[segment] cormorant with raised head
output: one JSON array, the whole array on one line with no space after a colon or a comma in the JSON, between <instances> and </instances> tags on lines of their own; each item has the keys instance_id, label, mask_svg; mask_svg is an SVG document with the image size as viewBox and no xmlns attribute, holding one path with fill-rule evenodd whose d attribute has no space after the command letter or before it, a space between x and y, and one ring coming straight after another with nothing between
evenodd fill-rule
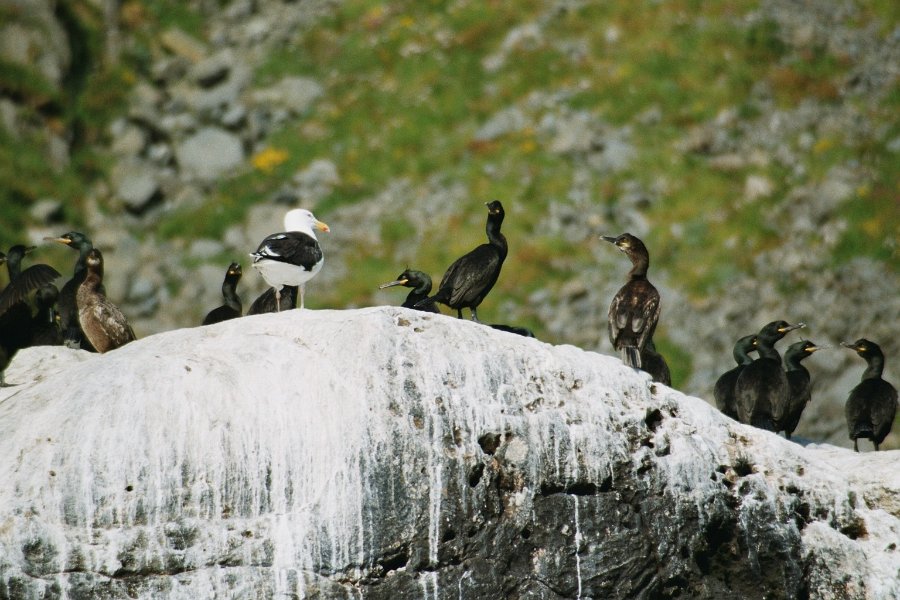
<instances>
[{"instance_id":1,"label":"cormorant with raised head","mask_svg":"<svg viewBox=\"0 0 900 600\"><path fill-rule=\"evenodd\" d=\"M786 374L790 390L787 403L781 421L776 424L779 430L784 430L786 439L790 439L792 433L796 430L803 411L811 399L811 380L809 372L800 362L823 348L810 341L806 340L794 343L786 350L784 358Z\"/></svg>"},{"instance_id":2,"label":"cormorant with raised head","mask_svg":"<svg viewBox=\"0 0 900 600\"><path fill-rule=\"evenodd\" d=\"M845 406L845 412L849 436L854 444L854 450L858 452L858 438L872 439L876 452L885 438L890 433L898 407L898 393L895 387L882 378L884 366L884 354L878 345L866 339L860 339L853 343L843 342L841 345L853 350L868 363L862 375L861 382L851 390Z\"/></svg>"},{"instance_id":3,"label":"cormorant with raised head","mask_svg":"<svg viewBox=\"0 0 900 600\"><path fill-rule=\"evenodd\" d=\"M739 375L735 384L735 396L737 412L741 422L774 432L778 430L777 425L782 418L790 392L788 381L782 366L782 360L774 345L790 331L806 325L802 323L792 325L784 321L777 321L766 324L757 335L757 351L759 358L746 366Z\"/></svg>"},{"instance_id":4,"label":"cormorant with raised head","mask_svg":"<svg viewBox=\"0 0 900 600\"><path fill-rule=\"evenodd\" d=\"M395 286L400 286L412 288L401 306L405 308L410 308L426 312L439 313L440 311L433 301L425 302L432 288L432 281L430 276L423 272L407 268L393 281L379 285L379 289L384 289Z\"/></svg>"},{"instance_id":5,"label":"cormorant with raised head","mask_svg":"<svg viewBox=\"0 0 900 600\"><path fill-rule=\"evenodd\" d=\"M76 295L79 323L87 339L100 354L117 348L136 339L135 335L125 316L118 307L109 300L101 289L103 278L103 257L99 250L91 249L86 258L86 276L78 288Z\"/></svg>"},{"instance_id":6,"label":"cormorant with raised head","mask_svg":"<svg viewBox=\"0 0 900 600\"><path fill-rule=\"evenodd\" d=\"M755 333L739 338L733 347L733 357L737 366L720 376L714 387L714 395L717 407L725 415L735 420L739 420L735 397L735 384L740 374L747 365L751 364L754 360L748 355L756 350L758 339Z\"/></svg>"},{"instance_id":7,"label":"cormorant with raised head","mask_svg":"<svg viewBox=\"0 0 900 600\"><path fill-rule=\"evenodd\" d=\"M276 303L276 312L281 310L281 289L286 286L299 286L300 308L304 308L305 283L317 274L323 265L324 256L313 229L326 232L330 231L328 225L316 219L310 211L305 209L294 209L287 212L284 218L285 231L267 236L260 244L256 252L250 254L253 258L253 266L274 290Z\"/></svg>"},{"instance_id":8,"label":"cormorant with raised head","mask_svg":"<svg viewBox=\"0 0 900 600\"><path fill-rule=\"evenodd\" d=\"M617 237L601 236L603 240L611 243L628 256L632 263L626 284L620 288L610 304L608 315L608 328L609 338L615 350L619 351L625 364L635 368L641 368L641 354L648 340L652 338L660 313L660 297L658 291L646 278L649 265L649 252L641 240L627 232Z\"/></svg>"},{"instance_id":9,"label":"cormorant with raised head","mask_svg":"<svg viewBox=\"0 0 900 600\"><path fill-rule=\"evenodd\" d=\"M657 350L652 338L649 338L640 354L641 362L641 369L651 375L653 381L671 387L671 376L669 367L665 359Z\"/></svg>"},{"instance_id":10,"label":"cormorant with raised head","mask_svg":"<svg viewBox=\"0 0 900 600\"><path fill-rule=\"evenodd\" d=\"M486 225L487 244L483 244L456 260L446 271L434 296L421 300L418 309L430 302L441 303L457 311L458 318L462 318L462 308L470 308L473 321L479 322L477 316L477 308L497 281L504 261L508 253L508 246L506 238L501 232L501 226L506 213L500 201L495 200L485 204L489 210Z\"/></svg>"},{"instance_id":11,"label":"cormorant with raised head","mask_svg":"<svg viewBox=\"0 0 900 600\"><path fill-rule=\"evenodd\" d=\"M28 301L30 294L42 286L55 280L61 275L50 266L42 264L32 265L23 271L21 265L24 257L37 248L15 245L5 255L0 251L0 264L6 263L10 281L0 293L0 344L4 349L7 357L10 361L17 351L31 345L33 334L32 310Z\"/></svg>"},{"instance_id":12,"label":"cormorant with raised head","mask_svg":"<svg viewBox=\"0 0 900 600\"><path fill-rule=\"evenodd\" d=\"M242 276L242 268L240 264L236 262L232 262L227 269L221 288L222 293L225 303L209 312L202 321L202 325L208 325L239 317L242 315L242 306L240 298L237 294L236 287Z\"/></svg>"},{"instance_id":13,"label":"cormorant with raised head","mask_svg":"<svg viewBox=\"0 0 900 600\"><path fill-rule=\"evenodd\" d=\"M80 327L76 299L77 290L87 275L86 261L88 254L93 248L91 239L83 233L71 231L59 237L45 237L44 241L52 241L63 244L79 252L75 265L72 278L64 284L61 290L57 304L60 320L60 325L63 335L64 343L68 346L93 351L94 349L90 344ZM101 285L99 291L105 294L105 290Z\"/></svg>"}]
</instances>

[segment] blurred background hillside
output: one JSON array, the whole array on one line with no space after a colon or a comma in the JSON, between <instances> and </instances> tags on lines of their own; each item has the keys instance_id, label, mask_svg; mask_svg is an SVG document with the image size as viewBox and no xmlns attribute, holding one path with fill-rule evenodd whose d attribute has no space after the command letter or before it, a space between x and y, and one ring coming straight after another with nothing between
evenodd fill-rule
<instances>
[{"instance_id":1,"label":"blurred background hillside","mask_svg":"<svg viewBox=\"0 0 900 600\"><path fill-rule=\"evenodd\" d=\"M484 321L529 326L542 341L612 353L606 334L606 307L630 267L626 258L596 236L630 231L644 240L651 252L650 278L662 292L663 312L655 341L672 366L674 387L710 400L717 375L731 368L733 341L776 318L809 323L802 335L824 345L866 337L880 344L888 357L885 378L900 386L900 4L893 0L653 0L624 1L364 0L0 0L0 247L41 242L33 258L71 274L75 253L39 240L74 229L86 232L105 253L108 295L126 312L139 336L196 324L221 301L220 283L232 259L245 265L239 292L246 308L264 287L246 256L265 235L280 230L283 212L294 205L312 209L333 231L319 236L327 256L324 270L306 288L311 309L401 304L405 292L377 289L408 266L428 272L437 282L451 261L484 240L485 201L502 200L510 253L497 285L478 311ZM842 404L866 365L846 348L819 352L805 362L817 387L796 434L848 446ZM900 447L898 426L884 447ZM779 348L801 339L793 332Z\"/></svg>"}]
</instances>

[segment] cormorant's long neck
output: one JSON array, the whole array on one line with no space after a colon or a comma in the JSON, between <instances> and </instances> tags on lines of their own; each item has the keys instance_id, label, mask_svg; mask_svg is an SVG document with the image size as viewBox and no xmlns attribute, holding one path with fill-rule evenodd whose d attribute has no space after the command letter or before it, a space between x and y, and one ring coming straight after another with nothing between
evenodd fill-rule
<instances>
[{"instance_id":1,"label":"cormorant's long neck","mask_svg":"<svg viewBox=\"0 0 900 600\"><path fill-rule=\"evenodd\" d=\"M758 341L757 352L760 358L765 358L774 360L780 363L782 362L780 354L775 350L774 345L777 340L772 341L761 339Z\"/></svg>"},{"instance_id":2,"label":"cormorant's long neck","mask_svg":"<svg viewBox=\"0 0 900 600\"><path fill-rule=\"evenodd\" d=\"M633 265L628 274L629 280L639 280L646 279L649 266L649 256L643 253L635 253L630 256Z\"/></svg>"},{"instance_id":3,"label":"cormorant's long neck","mask_svg":"<svg viewBox=\"0 0 900 600\"><path fill-rule=\"evenodd\" d=\"M84 280L81 285L85 285L90 290L98 292L102 290L103 269L100 265L88 268L86 266L86 274Z\"/></svg>"},{"instance_id":4,"label":"cormorant's long neck","mask_svg":"<svg viewBox=\"0 0 900 600\"><path fill-rule=\"evenodd\" d=\"M88 255L93 248L92 244L88 243L84 243L79 246L79 256L76 262L74 270L74 277L85 277L85 273L87 268L86 261ZM100 276L102 283L102 270Z\"/></svg>"},{"instance_id":5,"label":"cormorant's long neck","mask_svg":"<svg viewBox=\"0 0 900 600\"><path fill-rule=\"evenodd\" d=\"M737 365L747 365L752 363L753 361L752 357L750 357L748 352L744 348L740 347L735 347L733 350L733 357Z\"/></svg>"},{"instance_id":6,"label":"cormorant's long neck","mask_svg":"<svg viewBox=\"0 0 900 600\"><path fill-rule=\"evenodd\" d=\"M508 246L506 238L500 231L503 219L502 216L490 215L487 221L486 228L486 232L489 243L499 249L503 257L505 257L508 251Z\"/></svg>"},{"instance_id":7,"label":"cormorant's long neck","mask_svg":"<svg viewBox=\"0 0 900 600\"><path fill-rule=\"evenodd\" d=\"M808 371L801 363L803 356L789 353L784 357L785 369L787 371Z\"/></svg>"},{"instance_id":8,"label":"cormorant's long neck","mask_svg":"<svg viewBox=\"0 0 900 600\"><path fill-rule=\"evenodd\" d=\"M9 277L9 281L10 283L17 279L21 273L21 264L23 256L16 252L11 252L7 257L7 266Z\"/></svg>"},{"instance_id":9,"label":"cormorant's long neck","mask_svg":"<svg viewBox=\"0 0 900 600\"><path fill-rule=\"evenodd\" d=\"M866 357L867 367L861 378L863 380L881 378L884 366L884 359L883 355L875 355Z\"/></svg>"},{"instance_id":10,"label":"cormorant's long neck","mask_svg":"<svg viewBox=\"0 0 900 600\"><path fill-rule=\"evenodd\" d=\"M222 292L225 304L231 308L240 312L242 309L241 301L236 292L237 281L232 279L226 279L223 283L222 288Z\"/></svg>"}]
</instances>

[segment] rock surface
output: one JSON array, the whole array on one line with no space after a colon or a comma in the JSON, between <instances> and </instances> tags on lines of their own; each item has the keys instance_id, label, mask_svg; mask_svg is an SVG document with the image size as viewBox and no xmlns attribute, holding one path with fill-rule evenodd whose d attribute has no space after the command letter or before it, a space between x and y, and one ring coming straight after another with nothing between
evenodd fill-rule
<instances>
[{"instance_id":1,"label":"rock surface","mask_svg":"<svg viewBox=\"0 0 900 600\"><path fill-rule=\"evenodd\" d=\"M154 335L102 356L60 348L34 348L19 352L6 374L13 386L0 393L0 598L463 598L900 598L900 477L897 451L859 454L828 446L802 447L726 419L705 402L652 383L611 357L498 332L473 323L391 307L350 311L293 311Z\"/></svg>"}]
</instances>

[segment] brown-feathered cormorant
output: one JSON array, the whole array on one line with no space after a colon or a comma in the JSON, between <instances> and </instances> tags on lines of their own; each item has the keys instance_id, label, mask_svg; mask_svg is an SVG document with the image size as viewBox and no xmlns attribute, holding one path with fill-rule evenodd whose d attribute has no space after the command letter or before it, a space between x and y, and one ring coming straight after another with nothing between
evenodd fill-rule
<instances>
[{"instance_id":1,"label":"brown-feathered cormorant","mask_svg":"<svg viewBox=\"0 0 900 600\"><path fill-rule=\"evenodd\" d=\"M748 354L755 351L758 343L756 333L739 338L733 349L733 357L737 366L720 376L714 387L714 395L717 406L722 413L735 420L739 420L735 397L735 384L740 374L746 366L754 361Z\"/></svg>"},{"instance_id":2,"label":"brown-feathered cormorant","mask_svg":"<svg viewBox=\"0 0 900 600\"><path fill-rule=\"evenodd\" d=\"M793 326L784 321L777 321L767 324L757 335L757 351L759 358L744 368L738 377L735 386L735 396L737 412L741 422L774 432L778 430L776 425L782 418L790 392L787 378L783 369L781 358L774 345L790 331L806 325L802 323Z\"/></svg>"},{"instance_id":3,"label":"brown-feathered cormorant","mask_svg":"<svg viewBox=\"0 0 900 600\"><path fill-rule=\"evenodd\" d=\"M379 289L383 289L395 286L400 286L412 288L401 306L405 308L410 308L426 312L439 313L440 311L433 301L425 302L432 288L432 281L430 276L423 272L407 268L393 281L379 285Z\"/></svg>"},{"instance_id":4,"label":"brown-feathered cormorant","mask_svg":"<svg viewBox=\"0 0 900 600\"><path fill-rule=\"evenodd\" d=\"M898 393L895 387L882 378L884 363L884 354L878 345L866 339L860 339L853 343L840 344L853 350L868 363L860 382L850 393L845 408L849 437L853 440L854 450L858 452L858 438L872 439L876 452L885 438L890 433L898 407Z\"/></svg>"},{"instance_id":5,"label":"brown-feathered cormorant","mask_svg":"<svg viewBox=\"0 0 900 600\"><path fill-rule=\"evenodd\" d=\"M87 273L86 262L87 255L93 248L91 239L83 233L71 231L59 237L46 237L44 241L51 241L63 244L78 252L78 257L75 264L72 278L65 283L61 289L57 305L64 342L68 346L93 351L94 349L84 334L79 323L76 295L80 285L84 280ZM99 291L105 294L105 290L101 285Z\"/></svg>"},{"instance_id":6,"label":"brown-feathered cormorant","mask_svg":"<svg viewBox=\"0 0 900 600\"><path fill-rule=\"evenodd\" d=\"M32 331L31 346L59 345L63 343L56 306L59 294L57 287L52 284L45 284L39 288L35 294L36 311L32 319Z\"/></svg>"},{"instance_id":7,"label":"brown-feathered cormorant","mask_svg":"<svg viewBox=\"0 0 900 600\"><path fill-rule=\"evenodd\" d=\"M260 244L256 252L250 254L253 258L253 267L257 269L266 281L275 290L276 312L281 310L281 289L285 286L299 286L300 308L304 308L305 283L317 274L323 264L324 256L313 229L326 232L331 231L326 224L316 219L312 213L305 209L294 209L287 212L284 218L285 231L267 236Z\"/></svg>"},{"instance_id":8,"label":"brown-feathered cormorant","mask_svg":"<svg viewBox=\"0 0 900 600\"><path fill-rule=\"evenodd\" d=\"M103 353L117 348L136 339L133 331L126 318L119 308L109 300L101 290L103 275L103 257L99 250L93 248L88 254L86 260L87 273L83 282L79 285L76 295L79 323L87 339L98 352Z\"/></svg>"},{"instance_id":9,"label":"brown-feathered cormorant","mask_svg":"<svg viewBox=\"0 0 900 600\"><path fill-rule=\"evenodd\" d=\"M640 354L641 360L641 369L651 375L653 381L671 387L671 376L669 367L664 357L656 349L652 338L647 340L646 344Z\"/></svg>"},{"instance_id":10,"label":"brown-feathered cormorant","mask_svg":"<svg viewBox=\"0 0 900 600\"><path fill-rule=\"evenodd\" d=\"M224 300L224 304L210 311L203 320L202 325L208 325L239 317L242 315L242 306L240 298L237 294L236 287L242 276L242 268L240 264L236 262L232 262L227 269L221 289Z\"/></svg>"},{"instance_id":11,"label":"brown-feathered cormorant","mask_svg":"<svg viewBox=\"0 0 900 600\"><path fill-rule=\"evenodd\" d=\"M784 358L786 374L790 391L787 403L781 421L776 424L779 430L784 430L786 439L790 439L792 433L796 430L803 411L811 399L811 381L809 372L800 362L824 347L807 340L794 343L786 350Z\"/></svg>"},{"instance_id":12,"label":"brown-feathered cormorant","mask_svg":"<svg viewBox=\"0 0 900 600\"><path fill-rule=\"evenodd\" d=\"M0 344L5 350L6 357L10 360L18 350L31 345L33 334L32 312L28 300L31 293L58 278L60 274L50 266L42 264L35 264L22 271L21 264L24 257L36 248L15 244L6 255L0 252L0 264L6 262L10 281L0 294Z\"/></svg>"},{"instance_id":13,"label":"brown-feathered cormorant","mask_svg":"<svg viewBox=\"0 0 900 600\"><path fill-rule=\"evenodd\" d=\"M469 308L474 321L478 322L477 308L495 284L499 276L502 265L508 253L507 240L500 230L505 214L502 204L495 200L486 204L488 211L486 230L488 241L456 260L446 271L440 283L437 293L433 296L419 302L424 306L429 301L443 304L457 311L458 318L462 318L462 308Z\"/></svg>"},{"instance_id":14,"label":"brown-feathered cormorant","mask_svg":"<svg viewBox=\"0 0 900 600\"><path fill-rule=\"evenodd\" d=\"M652 338L660 313L660 297L658 291L646 278L649 265L649 252L642 241L628 232L616 237L600 236L606 241L611 243L628 256L633 265L628 274L628 280L612 299L608 314L608 326L609 338L614 348L621 353L623 362L632 367L641 368L640 353L644 348L648 339Z\"/></svg>"}]
</instances>

